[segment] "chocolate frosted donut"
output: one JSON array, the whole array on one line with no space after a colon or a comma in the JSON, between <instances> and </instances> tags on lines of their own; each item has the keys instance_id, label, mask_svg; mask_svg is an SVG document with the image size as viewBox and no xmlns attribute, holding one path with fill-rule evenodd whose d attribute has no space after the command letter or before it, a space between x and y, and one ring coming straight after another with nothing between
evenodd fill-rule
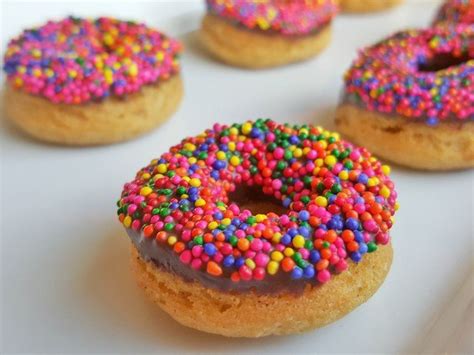
<instances>
[{"instance_id":1,"label":"chocolate frosted donut","mask_svg":"<svg viewBox=\"0 0 474 355\"><path fill-rule=\"evenodd\" d=\"M400 164L421 169L444 170L474 167L474 25L437 26L433 28L399 32L370 47L363 49L345 75L344 95L336 114L336 122L338 129L350 139L365 146L379 156Z\"/></svg>"},{"instance_id":2,"label":"chocolate frosted donut","mask_svg":"<svg viewBox=\"0 0 474 355\"><path fill-rule=\"evenodd\" d=\"M225 1L207 0L207 13L203 19L200 35L203 43L216 58L228 64L248 68L262 68L282 65L307 59L317 54L325 48L330 41L331 29L331 22L337 11L335 0L313 0L303 1L269 0L260 1L252 0L237 0Z\"/></svg>"},{"instance_id":3,"label":"chocolate frosted donut","mask_svg":"<svg viewBox=\"0 0 474 355\"><path fill-rule=\"evenodd\" d=\"M49 142L76 145L87 145L111 143L132 138L153 129L172 114L177 107L182 95L178 56L181 50L179 42L143 24L110 18L86 19L69 17L58 21L50 21L40 27L28 29L9 42L4 59L4 70L7 76L5 107L8 116L15 125L32 136Z\"/></svg>"},{"instance_id":4,"label":"chocolate frosted donut","mask_svg":"<svg viewBox=\"0 0 474 355\"><path fill-rule=\"evenodd\" d=\"M187 138L139 171L134 180L126 184L118 204L118 215L132 242L133 263L137 278L152 299L181 323L204 331L231 336L257 336L292 333L324 325L343 316L372 295L384 280L391 263L391 250L389 232L397 205L393 183L388 176L390 168L382 164L366 150L339 139L338 135L313 126L291 126L260 120L227 126L217 124L199 136ZM291 317L301 317L300 321L291 323ZM320 309L332 303L334 309Z\"/></svg>"}]
</instances>

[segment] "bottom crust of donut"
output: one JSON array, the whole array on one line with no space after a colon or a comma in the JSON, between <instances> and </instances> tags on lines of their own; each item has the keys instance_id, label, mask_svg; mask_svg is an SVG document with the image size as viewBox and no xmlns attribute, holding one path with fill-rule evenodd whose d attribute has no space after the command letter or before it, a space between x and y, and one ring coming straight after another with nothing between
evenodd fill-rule
<instances>
[{"instance_id":1,"label":"bottom crust of donut","mask_svg":"<svg viewBox=\"0 0 474 355\"><path fill-rule=\"evenodd\" d=\"M196 282L187 282L177 276L157 267L151 262L144 262L135 247L131 247L131 266L139 284L145 291L146 295L179 323L198 330L230 337L256 337L297 333L324 326L342 317L370 298L382 284L391 266L393 254L392 245L382 246L373 253L365 255L363 260L358 264L350 262L350 267L344 272L334 277L326 284L315 287L308 286L302 294L283 293L271 294L261 294L251 293L233 294L207 288Z\"/></svg>"},{"instance_id":2,"label":"bottom crust of donut","mask_svg":"<svg viewBox=\"0 0 474 355\"><path fill-rule=\"evenodd\" d=\"M412 122L405 118L396 116L390 117L384 114L366 110L351 104L343 104L336 110L336 125L339 131L350 140L357 144L365 147L375 155L398 164L413 168L425 170L449 170L462 169L474 167L474 122L459 123L455 122L445 122L433 127L420 122Z\"/></svg>"},{"instance_id":3,"label":"bottom crust of donut","mask_svg":"<svg viewBox=\"0 0 474 355\"><path fill-rule=\"evenodd\" d=\"M151 130L166 120L177 108L181 100L183 93L182 81L178 74L156 85L144 86L140 91L122 99L110 97L100 102L94 102L77 105L55 104L42 97L31 95L6 85L4 96L4 105L7 117L20 129L31 136L40 140L58 144L73 145L99 145L123 141L134 138Z\"/></svg>"},{"instance_id":4,"label":"bottom crust of donut","mask_svg":"<svg viewBox=\"0 0 474 355\"><path fill-rule=\"evenodd\" d=\"M381 11L401 4L404 0L339 0L340 5L343 12L351 12L356 13Z\"/></svg>"},{"instance_id":5,"label":"bottom crust of donut","mask_svg":"<svg viewBox=\"0 0 474 355\"><path fill-rule=\"evenodd\" d=\"M240 28L214 15L208 14L204 16L200 33L201 41L213 56L225 63L235 66L254 69L278 66L304 60L314 56L324 49L330 43L331 33L330 25L328 25L315 34L304 36L292 37L275 34L266 34L262 32Z\"/></svg>"}]
</instances>

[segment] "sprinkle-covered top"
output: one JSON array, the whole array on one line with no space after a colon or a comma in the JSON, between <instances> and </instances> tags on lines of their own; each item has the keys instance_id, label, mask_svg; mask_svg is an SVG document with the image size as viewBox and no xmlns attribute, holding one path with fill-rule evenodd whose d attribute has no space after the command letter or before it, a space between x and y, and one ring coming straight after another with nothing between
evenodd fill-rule
<instances>
[{"instance_id":1,"label":"sprinkle-covered top","mask_svg":"<svg viewBox=\"0 0 474 355\"><path fill-rule=\"evenodd\" d=\"M311 33L328 24L336 14L338 10L335 0L301 0L297 1L281 0L207 0L208 11L223 18L236 22L250 29L257 29L265 31L274 31L286 35L303 35Z\"/></svg>"},{"instance_id":2,"label":"sprinkle-covered top","mask_svg":"<svg viewBox=\"0 0 474 355\"><path fill-rule=\"evenodd\" d=\"M143 24L103 17L95 20L69 17L59 21L50 21L38 28L25 30L20 36L11 40L8 45L4 59L4 70L11 85L28 93L45 97L54 103L79 104L93 100L103 99L110 95L122 96L136 92L144 85L167 79L179 70L179 63L177 57L181 49L180 43Z\"/></svg>"},{"instance_id":3,"label":"sprinkle-covered top","mask_svg":"<svg viewBox=\"0 0 474 355\"><path fill-rule=\"evenodd\" d=\"M424 120L431 125L450 119L463 121L474 119L474 26L460 25L456 26L443 26L420 30L411 30L397 33L371 47L361 50L357 58L345 75L345 84L346 100L361 105L370 110L390 114L394 113L411 119Z\"/></svg>"},{"instance_id":4,"label":"sprinkle-covered top","mask_svg":"<svg viewBox=\"0 0 474 355\"><path fill-rule=\"evenodd\" d=\"M376 251L377 245L389 243L389 234L397 204L397 194L389 177L390 168L382 164L367 151L340 139L338 134L329 132L320 127L282 125L270 120L260 120L227 126L218 124L195 137L189 137L138 172L135 179L125 185L118 206L119 219L131 234L140 235L142 239L172 251L174 258L161 264L174 269L194 270L196 277L211 278L216 286L222 281L233 284L234 288L272 284L277 281L287 286L296 280L319 283L327 282L332 274L342 272L348 268L348 260L360 262L366 253ZM255 215L230 200L228 195L240 185L255 187L278 200L287 212L282 214L270 213ZM173 259L180 267L173 267Z\"/></svg>"},{"instance_id":5,"label":"sprinkle-covered top","mask_svg":"<svg viewBox=\"0 0 474 355\"><path fill-rule=\"evenodd\" d=\"M444 23L457 23L474 24L474 0L446 0L440 9L436 17L434 22L435 24Z\"/></svg>"}]
</instances>

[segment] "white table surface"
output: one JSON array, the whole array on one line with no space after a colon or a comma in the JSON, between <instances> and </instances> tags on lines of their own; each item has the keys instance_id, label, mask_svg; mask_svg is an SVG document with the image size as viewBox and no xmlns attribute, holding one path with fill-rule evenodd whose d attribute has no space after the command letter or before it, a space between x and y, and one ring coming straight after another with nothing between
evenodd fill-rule
<instances>
[{"instance_id":1,"label":"white table surface","mask_svg":"<svg viewBox=\"0 0 474 355\"><path fill-rule=\"evenodd\" d=\"M41 23L49 18L72 14L84 16L110 15L144 21L182 39L187 49L182 59L186 95L179 110L162 128L134 141L116 145L90 148L67 148L39 143L24 136L1 120L1 299L2 334L1 349L5 352L125 352L155 352L330 353L474 351L472 342L473 244L473 172L427 173L393 167L393 178L399 192L401 206L392 232L395 255L392 269L385 283L373 298L343 319L322 329L295 336L275 337L254 340L230 339L206 334L182 327L148 301L136 286L129 270L128 249L129 243L122 227L116 220L115 208L123 183L131 179L137 170L186 135L195 135L216 121L229 123L261 117L270 117L280 122L317 123L333 129L333 116L341 88L341 77L359 47L373 43L393 31L409 27L425 26L430 22L439 1L410 1L393 11L371 15L341 16L334 22L334 38L329 48L320 56L307 62L265 71L247 71L225 66L211 60L199 46L194 32L204 9L201 1L135 2L43 2L7 1L2 3L2 52L8 39L25 27Z\"/></svg>"}]
</instances>

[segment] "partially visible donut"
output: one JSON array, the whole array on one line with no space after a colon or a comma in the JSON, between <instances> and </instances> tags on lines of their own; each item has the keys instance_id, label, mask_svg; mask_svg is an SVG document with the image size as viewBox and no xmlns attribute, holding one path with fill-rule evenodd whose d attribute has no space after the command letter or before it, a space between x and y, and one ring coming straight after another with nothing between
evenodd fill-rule
<instances>
[{"instance_id":1,"label":"partially visible donut","mask_svg":"<svg viewBox=\"0 0 474 355\"><path fill-rule=\"evenodd\" d=\"M69 17L59 21L50 21L41 27L25 30L21 35L9 41L4 60L4 70L7 76L5 107L9 118L24 131L37 138L56 143L85 145L110 143L131 138L150 130L168 117L176 109L182 95L182 85L178 74L179 70L178 56L181 49L180 43L143 24L103 17L93 20Z\"/></svg>"},{"instance_id":2,"label":"partially visible donut","mask_svg":"<svg viewBox=\"0 0 474 355\"><path fill-rule=\"evenodd\" d=\"M335 0L313 0L298 2L283 0L233 0L227 1L207 0L207 14L204 16L200 33L202 42L213 56L230 65L248 68L262 68L282 65L307 59L317 54L329 44L331 32L330 28L331 22L337 11Z\"/></svg>"},{"instance_id":3,"label":"partially visible donut","mask_svg":"<svg viewBox=\"0 0 474 355\"><path fill-rule=\"evenodd\" d=\"M470 24L474 24L474 0L445 0L438 13L434 21L434 24L447 23L452 23L457 24L461 23Z\"/></svg>"},{"instance_id":4,"label":"partially visible donut","mask_svg":"<svg viewBox=\"0 0 474 355\"><path fill-rule=\"evenodd\" d=\"M382 164L366 150L339 139L338 135L313 126L291 126L260 119L255 122L227 126L218 124L195 137L187 138L137 173L136 178L125 185L118 206L118 216L132 242L132 257L134 269L140 285L144 287L149 297L174 318L185 325L208 332L231 336L255 337L273 334L289 334L325 325L343 316L368 299L382 283L390 267L392 256L389 233L397 205L397 194L389 176L390 168Z\"/></svg>"},{"instance_id":5,"label":"partially visible donut","mask_svg":"<svg viewBox=\"0 0 474 355\"><path fill-rule=\"evenodd\" d=\"M358 13L380 11L385 10L396 6L402 3L404 0L339 0L340 7L343 12L349 12Z\"/></svg>"},{"instance_id":6,"label":"partially visible donut","mask_svg":"<svg viewBox=\"0 0 474 355\"><path fill-rule=\"evenodd\" d=\"M447 170L474 167L474 26L459 25L457 26L443 26L427 29L399 32L368 48L362 50L346 74L343 99L336 113L336 124L340 131L358 144L363 144L377 155L394 162L414 168L434 170Z\"/></svg>"}]
</instances>

